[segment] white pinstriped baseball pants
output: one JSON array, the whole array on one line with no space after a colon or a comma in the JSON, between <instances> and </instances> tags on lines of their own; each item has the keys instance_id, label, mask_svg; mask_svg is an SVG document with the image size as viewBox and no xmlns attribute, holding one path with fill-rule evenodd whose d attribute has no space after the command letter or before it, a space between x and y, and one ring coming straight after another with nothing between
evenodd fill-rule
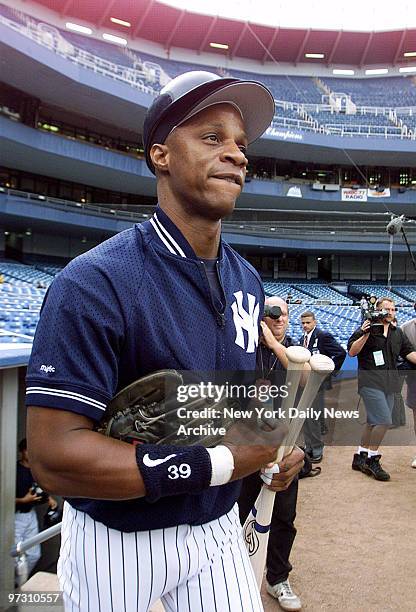
<instances>
[{"instance_id":1,"label":"white pinstriped baseball pants","mask_svg":"<svg viewBox=\"0 0 416 612\"><path fill-rule=\"evenodd\" d=\"M147 612L154 602L160 598L167 612L261 612L263 608L249 558L243 540L237 505L227 514L218 519L200 526L182 525L175 527L142 532L125 533L108 528L65 502L60 557L58 563L58 578L64 594L65 612Z\"/></svg>"}]
</instances>

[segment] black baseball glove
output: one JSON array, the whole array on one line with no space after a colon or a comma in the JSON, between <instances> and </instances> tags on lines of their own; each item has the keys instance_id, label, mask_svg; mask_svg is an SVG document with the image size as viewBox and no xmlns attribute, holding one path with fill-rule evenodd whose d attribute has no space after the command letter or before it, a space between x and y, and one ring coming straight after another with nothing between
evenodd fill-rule
<instances>
[{"instance_id":1,"label":"black baseball glove","mask_svg":"<svg viewBox=\"0 0 416 612\"><path fill-rule=\"evenodd\" d=\"M218 444L224 436L224 429L228 429L233 421L232 414L239 404L233 400L224 399L218 402L213 399L200 396L187 403L179 402L177 396L177 387L184 384L182 376L176 370L163 370L142 377L120 391L111 401L97 430L105 435L131 443L170 444L184 445L201 444L208 447ZM212 409L215 409L215 418L212 418Z\"/></svg>"}]
</instances>

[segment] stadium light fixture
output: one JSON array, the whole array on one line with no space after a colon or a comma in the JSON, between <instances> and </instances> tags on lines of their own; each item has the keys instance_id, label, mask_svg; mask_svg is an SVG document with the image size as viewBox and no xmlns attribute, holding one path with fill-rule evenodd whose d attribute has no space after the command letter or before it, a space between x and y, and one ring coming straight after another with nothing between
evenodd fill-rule
<instances>
[{"instance_id":1,"label":"stadium light fixture","mask_svg":"<svg viewBox=\"0 0 416 612\"><path fill-rule=\"evenodd\" d=\"M365 72L366 75L379 75L386 74L390 71L386 68L381 68L377 69L366 69Z\"/></svg>"},{"instance_id":2,"label":"stadium light fixture","mask_svg":"<svg viewBox=\"0 0 416 612\"><path fill-rule=\"evenodd\" d=\"M333 69L332 73L335 75L344 75L346 76L355 74L355 71L351 69Z\"/></svg>"},{"instance_id":3,"label":"stadium light fixture","mask_svg":"<svg viewBox=\"0 0 416 612\"><path fill-rule=\"evenodd\" d=\"M210 42L210 47L224 50L228 50L229 49L229 45L227 44L212 42Z\"/></svg>"},{"instance_id":4,"label":"stadium light fixture","mask_svg":"<svg viewBox=\"0 0 416 612\"><path fill-rule=\"evenodd\" d=\"M102 36L104 40L115 43L124 46L128 45L127 44L127 40L123 38L107 33L103 33Z\"/></svg>"},{"instance_id":5,"label":"stadium light fixture","mask_svg":"<svg viewBox=\"0 0 416 612\"><path fill-rule=\"evenodd\" d=\"M110 19L111 23L112 22L119 25L126 27L131 27L131 23L127 21L118 18L112 17Z\"/></svg>"},{"instance_id":6,"label":"stadium light fixture","mask_svg":"<svg viewBox=\"0 0 416 612\"><path fill-rule=\"evenodd\" d=\"M59 127L54 125L51 125L47 123L44 123L40 124L41 128L52 132L57 132L59 131Z\"/></svg>"},{"instance_id":7,"label":"stadium light fixture","mask_svg":"<svg viewBox=\"0 0 416 612\"><path fill-rule=\"evenodd\" d=\"M316 59L323 59L325 58L325 54L321 53L305 53L305 58Z\"/></svg>"},{"instance_id":8,"label":"stadium light fixture","mask_svg":"<svg viewBox=\"0 0 416 612\"><path fill-rule=\"evenodd\" d=\"M399 72L402 73L407 73L416 72L416 66L407 66L405 67L399 68Z\"/></svg>"},{"instance_id":9,"label":"stadium light fixture","mask_svg":"<svg viewBox=\"0 0 416 612\"><path fill-rule=\"evenodd\" d=\"M65 23L67 29L76 32L88 35L92 35L92 29L75 23L69 22Z\"/></svg>"},{"instance_id":10,"label":"stadium light fixture","mask_svg":"<svg viewBox=\"0 0 416 612\"><path fill-rule=\"evenodd\" d=\"M403 54L405 58L406 57L416 57L416 51L412 51L410 52L406 52Z\"/></svg>"}]
</instances>

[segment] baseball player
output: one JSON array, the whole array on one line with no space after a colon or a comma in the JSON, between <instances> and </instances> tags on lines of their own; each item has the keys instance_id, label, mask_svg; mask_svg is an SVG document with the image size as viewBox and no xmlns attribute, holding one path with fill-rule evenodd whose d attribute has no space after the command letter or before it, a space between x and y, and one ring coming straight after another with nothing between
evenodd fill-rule
<instances>
[{"instance_id":1,"label":"baseball player","mask_svg":"<svg viewBox=\"0 0 416 612\"><path fill-rule=\"evenodd\" d=\"M147 111L143 132L146 163L157 179L158 205L151 219L119 234L72 261L51 285L44 303L34 342L27 378L29 450L35 475L46 490L66 496L58 574L67 610L145 612L160 597L167 611L258 611L263 609L242 538L236 502L240 489L240 479L272 461L282 435L256 445L237 445L230 440L213 448L143 444L134 446L93 431L115 393L140 377L162 369L203 370L254 370L264 295L261 281L255 270L221 239L221 219L231 214L246 177L246 146L261 135L273 118L274 104L271 94L262 84L200 72L190 72L173 79Z\"/></svg>"}]
</instances>

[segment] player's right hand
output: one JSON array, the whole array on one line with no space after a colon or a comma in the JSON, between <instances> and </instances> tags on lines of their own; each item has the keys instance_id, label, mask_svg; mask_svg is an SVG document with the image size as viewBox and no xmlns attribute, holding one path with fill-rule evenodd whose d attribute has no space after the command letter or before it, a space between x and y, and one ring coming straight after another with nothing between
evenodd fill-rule
<instances>
[{"instance_id":1,"label":"player's right hand","mask_svg":"<svg viewBox=\"0 0 416 612\"><path fill-rule=\"evenodd\" d=\"M279 473L270 474L262 468L262 479L270 489L275 492L279 492L287 489L291 484L304 465L304 457L305 455L303 450L296 446L295 446L290 454L286 455L279 464ZM272 464L267 467L271 467L275 464Z\"/></svg>"},{"instance_id":2,"label":"player's right hand","mask_svg":"<svg viewBox=\"0 0 416 612\"><path fill-rule=\"evenodd\" d=\"M228 447L233 454L234 462L234 469L231 480L237 480L255 472L272 462L276 459L278 449L287 433L287 427L280 423L275 429L266 431L261 428L254 421L236 423L230 428L222 442L222 444Z\"/></svg>"},{"instance_id":3,"label":"player's right hand","mask_svg":"<svg viewBox=\"0 0 416 612\"><path fill-rule=\"evenodd\" d=\"M366 319L363 323L361 327L361 330L366 334L370 332L371 323L370 320Z\"/></svg>"}]
</instances>

